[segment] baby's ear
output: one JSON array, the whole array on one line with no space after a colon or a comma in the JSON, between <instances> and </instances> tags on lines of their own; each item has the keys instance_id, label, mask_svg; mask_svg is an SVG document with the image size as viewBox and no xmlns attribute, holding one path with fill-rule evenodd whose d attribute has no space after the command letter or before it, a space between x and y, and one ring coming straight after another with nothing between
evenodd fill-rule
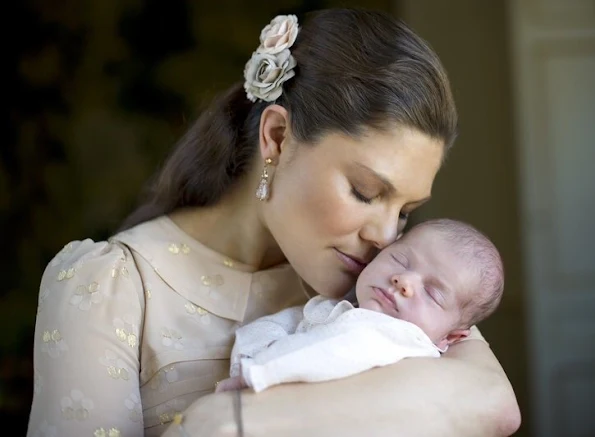
<instances>
[{"instance_id":1,"label":"baby's ear","mask_svg":"<svg viewBox=\"0 0 595 437\"><path fill-rule=\"evenodd\" d=\"M449 346L467 337L470 333L470 329L461 329L452 331L437 344L438 348L445 349Z\"/></svg>"}]
</instances>

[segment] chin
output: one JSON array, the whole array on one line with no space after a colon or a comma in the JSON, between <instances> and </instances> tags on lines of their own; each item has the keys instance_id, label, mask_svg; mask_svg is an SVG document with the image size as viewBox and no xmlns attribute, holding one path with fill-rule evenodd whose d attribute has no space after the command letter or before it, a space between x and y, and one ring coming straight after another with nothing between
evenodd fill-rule
<instances>
[{"instance_id":1,"label":"chin","mask_svg":"<svg viewBox=\"0 0 595 437\"><path fill-rule=\"evenodd\" d=\"M331 299L341 299L345 297L345 296L349 291L349 289L346 291L342 289L341 290L333 289L329 289L328 288L321 290L318 294L324 297Z\"/></svg>"},{"instance_id":2,"label":"chin","mask_svg":"<svg viewBox=\"0 0 595 437\"><path fill-rule=\"evenodd\" d=\"M381 313L385 313L382 307L379 303L374 300L365 300L359 304L359 308L377 312Z\"/></svg>"},{"instance_id":3,"label":"chin","mask_svg":"<svg viewBox=\"0 0 595 437\"><path fill-rule=\"evenodd\" d=\"M324 297L332 299L341 299L347 295L352 288L354 284L350 284L343 281L339 282L330 283L327 281L323 281L317 284L319 286L311 286L315 292Z\"/></svg>"},{"instance_id":4,"label":"chin","mask_svg":"<svg viewBox=\"0 0 595 437\"><path fill-rule=\"evenodd\" d=\"M325 268L322 264L316 265L304 265L296 266L296 272L309 287L317 294L330 299L342 299L355 285L355 279L346 273L336 268Z\"/></svg>"}]
</instances>

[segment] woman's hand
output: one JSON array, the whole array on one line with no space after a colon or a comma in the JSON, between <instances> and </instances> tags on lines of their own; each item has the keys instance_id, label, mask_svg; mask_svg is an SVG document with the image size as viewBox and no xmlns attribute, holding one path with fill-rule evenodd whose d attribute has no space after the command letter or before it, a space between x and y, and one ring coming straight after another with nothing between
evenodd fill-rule
<instances>
[{"instance_id":1,"label":"woman's hand","mask_svg":"<svg viewBox=\"0 0 595 437\"><path fill-rule=\"evenodd\" d=\"M248 387L246 383L241 376L237 376L231 377L218 382L216 388L215 392L218 393L228 391L240 390Z\"/></svg>"}]
</instances>

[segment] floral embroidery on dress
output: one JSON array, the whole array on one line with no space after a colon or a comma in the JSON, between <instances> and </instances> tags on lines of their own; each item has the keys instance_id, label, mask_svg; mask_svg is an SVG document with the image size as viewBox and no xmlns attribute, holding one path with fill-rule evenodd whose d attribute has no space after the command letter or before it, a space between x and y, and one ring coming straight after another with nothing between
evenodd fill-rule
<instances>
[{"instance_id":1,"label":"floral embroidery on dress","mask_svg":"<svg viewBox=\"0 0 595 437\"><path fill-rule=\"evenodd\" d=\"M49 264L51 267L55 267L62 263L67 257L66 255L72 252L74 247L73 242L70 242L64 246L56 255L50 262Z\"/></svg>"},{"instance_id":2,"label":"floral embroidery on dress","mask_svg":"<svg viewBox=\"0 0 595 437\"><path fill-rule=\"evenodd\" d=\"M70 391L70 396L62 398L61 403L61 408L63 417L68 420L76 420L81 421L86 420L89 416L89 411L94 408L94 404L92 400L85 397L82 391L75 389Z\"/></svg>"},{"instance_id":3,"label":"floral embroidery on dress","mask_svg":"<svg viewBox=\"0 0 595 437\"><path fill-rule=\"evenodd\" d=\"M125 316L123 319L119 318L114 319L113 324L117 338L122 342L126 342L130 347L136 347L138 343L138 336L133 332L136 332L136 325L132 319L133 317L129 316Z\"/></svg>"},{"instance_id":4,"label":"floral embroidery on dress","mask_svg":"<svg viewBox=\"0 0 595 437\"><path fill-rule=\"evenodd\" d=\"M42 344L41 348L42 352L48 353L50 357L55 358L59 357L62 353L68 351L68 346L63 339L61 334L59 330L55 329L51 331L45 330L42 335Z\"/></svg>"},{"instance_id":5,"label":"floral embroidery on dress","mask_svg":"<svg viewBox=\"0 0 595 437\"><path fill-rule=\"evenodd\" d=\"M93 436L96 437L121 437L121 433L118 428L114 428L113 427L108 429L107 430L103 428L99 428L95 430Z\"/></svg>"},{"instance_id":6,"label":"floral embroidery on dress","mask_svg":"<svg viewBox=\"0 0 595 437\"><path fill-rule=\"evenodd\" d=\"M169 252L175 255L182 253L182 254L186 255L190 253L190 248L189 246L185 244L181 244L171 243L168 247Z\"/></svg>"},{"instance_id":7,"label":"floral embroidery on dress","mask_svg":"<svg viewBox=\"0 0 595 437\"><path fill-rule=\"evenodd\" d=\"M111 269L110 276L113 278L121 277L125 278L129 278L129 273L126 267L125 266L121 267L115 266Z\"/></svg>"},{"instance_id":8,"label":"floral embroidery on dress","mask_svg":"<svg viewBox=\"0 0 595 437\"><path fill-rule=\"evenodd\" d=\"M152 293L153 287L152 283L148 282L145 283L144 292L147 300L148 300L152 298Z\"/></svg>"},{"instance_id":9,"label":"floral embroidery on dress","mask_svg":"<svg viewBox=\"0 0 595 437\"><path fill-rule=\"evenodd\" d=\"M182 341L182 337L180 333L173 329L163 328L162 331L162 344L170 349L172 347L177 350L183 350L184 346Z\"/></svg>"},{"instance_id":10,"label":"floral embroidery on dress","mask_svg":"<svg viewBox=\"0 0 595 437\"><path fill-rule=\"evenodd\" d=\"M136 422L140 422L142 419L142 414L141 401L139 397L136 393L131 393L128 398L126 398L124 402L125 406L129 411L128 417L131 421Z\"/></svg>"},{"instance_id":11,"label":"floral embroidery on dress","mask_svg":"<svg viewBox=\"0 0 595 437\"><path fill-rule=\"evenodd\" d=\"M99 284L97 282L93 282L88 285L79 285L75 290L74 294L70 300L70 304L78 307L81 311L87 311L91 308L93 304L97 304L102 302L103 298L100 288Z\"/></svg>"},{"instance_id":12,"label":"floral embroidery on dress","mask_svg":"<svg viewBox=\"0 0 595 437\"><path fill-rule=\"evenodd\" d=\"M203 285L208 288L208 296L215 300L219 300L221 296L220 296L218 288L224 285L224 279L221 275L217 274L218 275L205 275L201 276L201 281Z\"/></svg>"},{"instance_id":13,"label":"floral embroidery on dress","mask_svg":"<svg viewBox=\"0 0 595 437\"><path fill-rule=\"evenodd\" d=\"M154 375L149 384L149 387L154 390L157 390L161 392L166 390L168 385L175 382L179 381L179 373L174 365L170 365L160 369L155 375Z\"/></svg>"},{"instance_id":14,"label":"floral embroidery on dress","mask_svg":"<svg viewBox=\"0 0 595 437\"><path fill-rule=\"evenodd\" d=\"M56 426L52 425L51 425L45 420L43 420L40 424L38 428L32 435L32 437L58 437L57 430Z\"/></svg>"},{"instance_id":15,"label":"floral embroidery on dress","mask_svg":"<svg viewBox=\"0 0 595 437\"><path fill-rule=\"evenodd\" d=\"M72 267L71 268L60 270L57 276L57 281L62 281L64 280L73 278L75 273L75 269L76 268Z\"/></svg>"},{"instance_id":16,"label":"floral embroidery on dress","mask_svg":"<svg viewBox=\"0 0 595 437\"><path fill-rule=\"evenodd\" d=\"M195 322L204 324L205 325L209 325L211 321L210 313L202 307L194 305L188 301L185 305L186 312Z\"/></svg>"},{"instance_id":17,"label":"floral embroidery on dress","mask_svg":"<svg viewBox=\"0 0 595 437\"><path fill-rule=\"evenodd\" d=\"M58 273L56 277L57 281L62 281L72 279L77 271L81 268L86 260L93 257L95 254L91 251L83 255L70 267L61 269ZM64 263L70 256L74 249L74 244L75 243L71 242L64 247L54 258L49 264L50 266L54 267ZM77 247L80 246L81 242L77 242Z\"/></svg>"},{"instance_id":18,"label":"floral embroidery on dress","mask_svg":"<svg viewBox=\"0 0 595 437\"><path fill-rule=\"evenodd\" d=\"M116 379L129 380L130 373L125 363L122 359L118 357L116 353L106 348L105 352L105 356L100 358L100 363L105 366L108 374L111 378Z\"/></svg>"},{"instance_id":19,"label":"floral embroidery on dress","mask_svg":"<svg viewBox=\"0 0 595 437\"><path fill-rule=\"evenodd\" d=\"M175 415L185 410L187 405L185 401L181 399L174 399L169 401L162 405L159 405L156 409L156 413L159 418L161 424L165 424L172 421Z\"/></svg>"}]
</instances>

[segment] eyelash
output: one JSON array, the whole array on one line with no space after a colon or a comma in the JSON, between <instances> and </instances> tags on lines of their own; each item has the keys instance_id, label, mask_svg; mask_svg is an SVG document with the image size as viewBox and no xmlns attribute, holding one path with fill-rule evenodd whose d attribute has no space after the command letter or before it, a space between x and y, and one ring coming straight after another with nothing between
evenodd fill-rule
<instances>
[{"instance_id":1,"label":"eyelash","mask_svg":"<svg viewBox=\"0 0 595 437\"><path fill-rule=\"evenodd\" d=\"M391 254L391 256L395 262L396 262L402 266L407 269L409 268L409 261L407 258L403 257L403 259L401 259L397 256L393 254Z\"/></svg>"},{"instance_id":2,"label":"eyelash","mask_svg":"<svg viewBox=\"0 0 595 437\"><path fill-rule=\"evenodd\" d=\"M356 191L355 187L352 187L352 193L355 198L361 202L368 204L370 204L371 203L373 199L367 197L362 194L357 190Z\"/></svg>"},{"instance_id":3,"label":"eyelash","mask_svg":"<svg viewBox=\"0 0 595 437\"><path fill-rule=\"evenodd\" d=\"M352 195L359 201L363 203L369 204L373 203L371 202L376 198L369 198L365 196L361 193L354 187L352 187L351 192L352 190ZM401 211L399 215L399 220L408 220L410 214L409 213L405 213Z\"/></svg>"},{"instance_id":4,"label":"eyelash","mask_svg":"<svg viewBox=\"0 0 595 437\"><path fill-rule=\"evenodd\" d=\"M432 301L437 305L441 307L443 306L439 303L439 302L435 294L436 293L435 291L431 291L426 287L424 287L424 289Z\"/></svg>"}]
</instances>

